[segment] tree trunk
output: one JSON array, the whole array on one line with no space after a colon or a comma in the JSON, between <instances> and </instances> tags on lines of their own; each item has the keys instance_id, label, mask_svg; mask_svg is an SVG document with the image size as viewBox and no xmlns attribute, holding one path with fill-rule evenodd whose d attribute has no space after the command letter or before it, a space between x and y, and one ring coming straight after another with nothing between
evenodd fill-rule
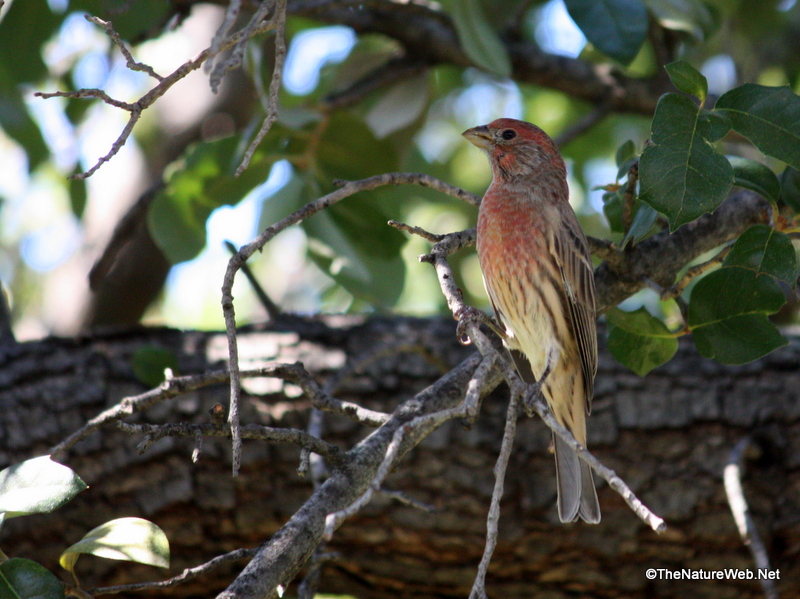
<instances>
[{"instance_id":1,"label":"tree trunk","mask_svg":"<svg viewBox=\"0 0 800 599\"><path fill-rule=\"evenodd\" d=\"M628 483L647 506L667 520L668 531L658 536L638 519L615 491L601 483L599 495L603 518L599 525L559 524L555 508L555 479L549 432L539 421L522 417L506 480L498 544L486 582L491 597L763 597L756 580L647 580L646 569L756 570L747 548L742 544L726 500L721 475L735 444L749 434L754 449L744 471L745 494L779 580L782 597L800 596L800 339L790 345L753 364L730 368L705 360L686 342L672 362L639 379L601 351L593 413L589 421L589 448ZM162 579L237 547L254 547L271 537L312 493L312 484L297 472L300 451L295 447L245 440L241 477L231 479L229 442L205 438L198 463L191 462L194 440L164 438L139 455L135 446L141 441L109 426L76 445L65 460L91 487L54 513L13 519L3 526L0 547L11 557L29 557L58 572L58 554L90 529L112 518L141 515L165 529L173 551L170 571L86 556L78 561L77 572L85 588ZM382 493L336 532L326 549L339 555L324 565L318 591L372 597L467 597L483 550L487 511L494 481L492 470L501 439L508 392L503 386L484 401L480 417L471 429L451 420L411 451L386 481L385 488L431 507L429 512ZM177 357L179 375L221 368L227 354L224 335L163 329L139 329L77 339L52 339L0 347L0 459L2 467L41 454L106 407L146 389L134 377L130 358L145 345L170 349ZM457 344L452 321L331 316L312 320L284 316L268 328L245 330L239 340L243 367L270 361L301 361L321 384L340 376L335 397L389 412L473 352ZM242 421L305 429L310 406L296 386L274 379L249 380ZM209 422L208 409L216 403L227 405L227 385L217 385L169 400L128 422ZM243 560L165 592L178 597L209 597L225 588L245 564ZM323 438L348 450L371 431L341 416L324 415Z\"/></svg>"}]
</instances>

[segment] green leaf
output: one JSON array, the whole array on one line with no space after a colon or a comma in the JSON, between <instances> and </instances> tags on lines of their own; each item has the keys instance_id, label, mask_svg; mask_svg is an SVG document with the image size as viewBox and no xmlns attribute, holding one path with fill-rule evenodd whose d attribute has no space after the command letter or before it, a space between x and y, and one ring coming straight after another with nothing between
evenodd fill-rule
<instances>
[{"instance_id":1,"label":"green leaf","mask_svg":"<svg viewBox=\"0 0 800 599\"><path fill-rule=\"evenodd\" d=\"M38 126L29 113L22 96L13 84L4 76L2 63L0 65L0 128L23 147L28 156L28 168L30 172L49 156L49 150Z\"/></svg>"},{"instance_id":2,"label":"green leaf","mask_svg":"<svg viewBox=\"0 0 800 599\"><path fill-rule=\"evenodd\" d=\"M752 269L739 266L726 266L702 278L692 290L689 307L688 322L695 344L702 355L726 364L743 364L759 358L787 343L767 317L781 308L786 301L783 291L771 276Z\"/></svg>"},{"instance_id":3,"label":"green leaf","mask_svg":"<svg viewBox=\"0 0 800 599\"><path fill-rule=\"evenodd\" d=\"M0 512L5 512L5 519L28 514L51 512L67 502L88 486L72 469L51 460L49 456L33 458L7 468L0 472Z\"/></svg>"},{"instance_id":4,"label":"green leaf","mask_svg":"<svg viewBox=\"0 0 800 599\"><path fill-rule=\"evenodd\" d=\"M14 85L42 81L47 75L47 68L44 62L41 47L56 31L63 17L52 12L46 0L27 0L12 3L0 24L0 71L5 77L0 76L0 80L7 78L7 83Z\"/></svg>"},{"instance_id":5,"label":"green leaf","mask_svg":"<svg viewBox=\"0 0 800 599\"><path fill-rule=\"evenodd\" d=\"M459 39L459 43L471 61L480 68L504 78L510 77L512 71L511 62L504 44L487 21L479 0L443 0L443 4L452 17Z\"/></svg>"},{"instance_id":6,"label":"green leaf","mask_svg":"<svg viewBox=\"0 0 800 599\"><path fill-rule=\"evenodd\" d=\"M734 177L734 185L748 189L757 193L775 205L780 197L780 183L774 172L765 165L757 161L745 158L733 156L728 156L729 161L733 167Z\"/></svg>"},{"instance_id":7,"label":"green leaf","mask_svg":"<svg viewBox=\"0 0 800 599\"><path fill-rule=\"evenodd\" d=\"M630 64L639 52L648 30L648 17L644 4L639 0L565 0L566 7L570 15L589 41L600 51L626 65Z\"/></svg>"},{"instance_id":8,"label":"green leaf","mask_svg":"<svg viewBox=\"0 0 800 599\"><path fill-rule=\"evenodd\" d=\"M781 198L785 203L796 211L800 212L800 171L791 167L787 167L780 176Z\"/></svg>"},{"instance_id":9,"label":"green leaf","mask_svg":"<svg viewBox=\"0 0 800 599\"><path fill-rule=\"evenodd\" d=\"M785 234L780 232L765 224L759 224L751 227L743 233L733 246L724 261L722 266L738 266L752 270L757 275L766 274L793 286L797 283L797 257L791 239Z\"/></svg>"},{"instance_id":10,"label":"green leaf","mask_svg":"<svg viewBox=\"0 0 800 599\"><path fill-rule=\"evenodd\" d=\"M783 346L787 345L788 341L780 335L777 329L764 314L747 314L727 318L693 330L692 337L699 352L704 356L724 364L737 365L748 363L760 358Z\"/></svg>"},{"instance_id":11,"label":"green leaf","mask_svg":"<svg viewBox=\"0 0 800 599\"><path fill-rule=\"evenodd\" d=\"M79 219L81 218L85 209L87 198L86 179L70 179L68 183L69 187L70 206L74 215ZM78 166L76 173L81 170Z\"/></svg>"},{"instance_id":12,"label":"green leaf","mask_svg":"<svg viewBox=\"0 0 800 599\"><path fill-rule=\"evenodd\" d=\"M603 210L605 216L609 223L610 231L618 233L624 233L623 220L624 191L621 187L619 190L604 193L602 197L604 203Z\"/></svg>"},{"instance_id":13,"label":"green leaf","mask_svg":"<svg viewBox=\"0 0 800 599\"><path fill-rule=\"evenodd\" d=\"M138 380L148 387L155 387L161 384L165 379L165 369L170 368L174 373L177 368L177 361L174 353L166 349L154 346L144 346L136 350L131 359L134 374Z\"/></svg>"},{"instance_id":14,"label":"green leaf","mask_svg":"<svg viewBox=\"0 0 800 599\"><path fill-rule=\"evenodd\" d=\"M658 212L648 205L637 200L635 203L635 213L629 230L625 236L621 244L624 247L629 240L636 242L640 240L649 233L658 216Z\"/></svg>"},{"instance_id":15,"label":"green leaf","mask_svg":"<svg viewBox=\"0 0 800 599\"><path fill-rule=\"evenodd\" d=\"M365 117L367 123L379 139L384 137L411 124L421 116L428 102L428 92L427 75L402 80L390 87L370 110Z\"/></svg>"},{"instance_id":16,"label":"green leaf","mask_svg":"<svg viewBox=\"0 0 800 599\"><path fill-rule=\"evenodd\" d=\"M715 110L725 113L735 130L746 137L765 154L779 159L796 168L800 168L800 98L788 87L769 87L748 83L724 93L716 103Z\"/></svg>"},{"instance_id":17,"label":"green leaf","mask_svg":"<svg viewBox=\"0 0 800 599\"><path fill-rule=\"evenodd\" d=\"M661 320L654 317L643 307L633 312L627 312L614 308L605 314L609 323L608 336L608 347L614 357L620 362L641 376L645 376L651 370L669 361L677 351L678 341Z\"/></svg>"},{"instance_id":18,"label":"green leaf","mask_svg":"<svg viewBox=\"0 0 800 599\"><path fill-rule=\"evenodd\" d=\"M662 96L658 103L652 125L652 140L655 145L645 148L640 161L640 198L668 217L671 231L685 223L693 221L704 213L713 211L725 198L733 182L733 168L726 158L718 154L706 140L707 129L698 119L699 114L697 106L688 97L670 93Z\"/></svg>"},{"instance_id":19,"label":"green leaf","mask_svg":"<svg viewBox=\"0 0 800 599\"><path fill-rule=\"evenodd\" d=\"M615 158L617 167L618 167L617 180L619 180L627 176L632 165L638 161L635 144L632 140L628 140L618 148Z\"/></svg>"},{"instance_id":20,"label":"green leaf","mask_svg":"<svg viewBox=\"0 0 800 599\"><path fill-rule=\"evenodd\" d=\"M62 553L59 562L63 568L71 572L80 554L88 554L109 559L131 561L164 568L169 568L170 553L169 544L164 531L152 522L140 518L128 517L110 521L92 530Z\"/></svg>"},{"instance_id":21,"label":"green leaf","mask_svg":"<svg viewBox=\"0 0 800 599\"><path fill-rule=\"evenodd\" d=\"M647 7L662 27L671 30L685 32L698 41L703 41L709 38L719 27L720 20L709 5L699 0L644 0Z\"/></svg>"},{"instance_id":22,"label":"green leaf","mask_svg":"<svg viewBox=\"0 0 800 599\"><path fill-rule=\"evenodd\" d=\"M369 237L373 239L372 252L367 245L368 241L358 234L364 229L354 223L348 224L343 217L336 218L333 210L319 213L302 224L309 237L309 256L338 283L356 297L374 305L389 306L394 304L402 291L405 277L405 265L398 252L388 256L391 245L385 245L385 241L375 242L375 238L392 231L386 224L386 217L377 212L367 212L364 217L372 220L365 223L374 229Z\"/></svg>"},{"instance_id":23,"label":"green leaf","mask_svg":"<svg viewBox=\"0 0 800 599\"><path fill-rule=\"evenodd\" d=\"M64 586L57 577L40 564L31 560L20 558L12 558L0 564L0 596L4 599L65 599Z\"/></svg>"},{"instance_id":24,"label":"green leaf","mask_svg":"<svg viewBox=\"0 0 800 599\"><path fill-rule=\"evenodd\" d=\"M708 84L707 80L700 72L687 62L681 60L666 64L665 68L673 84L681 91L687 94L694 96L699 99L701 105L705 102L708 91Z\"/></svg>"},{"instance_id":25,"label":"green leaf","mask_svg":"<svg viewBox=\"0 0 800 599\"><path fill-rule=\"evenodd\" d=\"M260 147L249 167L240 177L234 177L234 172L240 158L238 139L233 137L198 144L190 148L181 159L174 164L165 188L159 192L151 204L148 214L148 226L153 239L172 264L192 259L204 248L206 241L206 221L214 210L224 205L232 205L240 201L255 187L266 180L273 164L280 156L268 152L282 133L271 131L267 141Z\"/></svg>"},{"instance_id":26,"label":"green leaf","mask_svg":"<svg viewBox=\"0 0 800 599\"><path fill-rule=\"evenodd\" d=\"M708 142L713 143L723 138L731 130L731 123L725 114L723 113L701 109L698 119L698 127L703 133L704 139Z\"/></svg>"},{"instance_id":27,"label":"green leaf","mask_svg":"<svg viewBox=\"0 0 800 599\"><path fill-rule=\"evenodd\" d=\"M617 150L615 158L617 167L620 167L636 155L636 148L635 143L631 140L627 140Z\"/></svg>"}]
</instances>

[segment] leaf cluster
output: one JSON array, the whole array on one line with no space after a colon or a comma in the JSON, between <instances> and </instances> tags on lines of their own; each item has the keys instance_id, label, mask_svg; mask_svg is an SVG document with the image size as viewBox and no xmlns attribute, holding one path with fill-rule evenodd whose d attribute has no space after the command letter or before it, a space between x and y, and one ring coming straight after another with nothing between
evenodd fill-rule
<instances>
[{"instance_id":1,"label":"leaf cluster","mask_svg":"<svg viewBox=\"0 0 800 599\"><path fill-rule=\"evenodd\" d=\"M88 487L83 480L70 468L51 460L48 455L24 461L0 471L0 528L7 519L32 514L53 512ZM144 519L131 517L112 520L93 529L64 551L59 559L60 565L72 575L75 585L70 594L79 594L80 588L75 571L76 562L82 553L110 559L130 561L168 568L170 556L169 545L165 534L158 526ZM54 574L35 561L23 558L9 558L0 550L0 597L62 599L66 597L65 586Z\"/></svg>"}]
</instances>

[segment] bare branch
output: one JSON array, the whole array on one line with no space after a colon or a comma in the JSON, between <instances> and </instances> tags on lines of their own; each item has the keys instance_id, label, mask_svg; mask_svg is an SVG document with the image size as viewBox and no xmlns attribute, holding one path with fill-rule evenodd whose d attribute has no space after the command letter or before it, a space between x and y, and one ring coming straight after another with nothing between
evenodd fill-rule
<instances>
[{"instance_id":1,"label":"bare branch","mask_svg":"<svg viewBox=\"0 0 800 599\"><path fill-rule=\"evenodd\" d=\"M182 573L164 581L129 584L91 589L88 593L93 596L107 595L128 592L135 592L155 590L173 587L195 578L218 567L231 562L252 557L258 549L247 549L241 548L216 557L202 565L185 569Z\"/></svg>"},{"instance_id":2,"label":"bare branch","mask_svg":"<svg viewBox=\"0 0 800 599\"><path fill-rule=\"evenodd\" d=\"M241 426L241 435L243 439L251 439L268 441L274 443L292 444L308 450L326 458L334 465L342 465L344 461L343 453L341 449L301 430L288 428L278 428L252 424ZM229 427L219 428L212 424L175 423L165 424L129 424L118 420L117 427L129 434L142 434L146 436L137 448L140 454L145 452L151 444L165 437L195 437L199 435L211 437L231 437L231 431Z\"/></svg>"},{"instance_id":3,"label":"bare branch","mask_svg":"<svg viewBox=\"0 0 800 599\"><path fill-rule=\"evenodd\" d=\"M85 15L86 20L95 24L103 28L107 34L118 48L126 59L126 65L130 70L143 72L162 82L164 78L155 72L151 66L135 61L130 51L122 41L118 33L113 28L111 21L105 21L97 17L89 15Z\"/></svg>"},{"instance_id":4,"label":"bare branch","mask_svg":"<svg viewBox=\"0 0 800 599\"><path fill-rule=\"evenodd\" d=\"M147 409L163 401L209 385L230 382L230 374L227 370L208 373L169 378L156 388L141 394L124 398L117 404L105 410L49 451L55 457L64 453L88 435L106 425ZM358 422L372 426L379 426L388 420L389 415L361 407L354 403L335 399L323 391L301 364L272 363L259 368L242 371L238 374L244 378L269 377L280 378L296 384L302 388L314 407L324 411L340 413ZM224 408L218 406L212 412L211 416L213 429L220 430L224 419Z\"/></svg>"},{"instance_id":5,"label":"bare branch","mask_svg":"<svg viewBox=\"0 0 800 599\"><path fill-rule=\"evenodd\" d=\"M273 26L270 22L232 34L215 44L203 51L195 58L186 62L166 77L161 77L149 66L135 61L114 30L111 23L95 17L87 17L87 19L103 28L125 55L128 65L132 70L143 71L157 79L159 83L134 103L121 102L112 98L100 89L84 89L71 92L56 92L48 93L38 92L33 95L45 99L56 97L83 98L97 98L108 104L127 111L131 113L129 121L112 146L111 150L97 161L94 166L85 172L69 177L75 179L84 179L89 177L120 151L127 141L142 112L162 96L176 83L201 66L207 59L232 46L242 43L251 37L268 30ZM285 10L280 20L282 24L285 20ZM283 44L282 34L280 43ZM285 4L285 0L278 1Z\"/></svg>"},{"instance_id":6,"label":"bare branch","mask_svg":"<svg viewBox=\"0 0 800 599\"><path fill-rule=\"evenodd\" d=\"M241 10L241 0L230 0L226 10L225 17L219 28L213 38L209 50L209 60L204 70L208 73L213 67L214 58L224 49L224 41L227 39L231 29L237 20Z\"/></svg>"},{"instance_id":7,"label":"bare branch","mask_svg":"<svg viewBox=\"0 0 800 599\"><path fill-rule=\"evenodd\" d=\"M229 360L231 391L228 421L231 425L233 436L233 462L232 466L234 475L238 472L241 452L241 439L239 435L239 402L241 394L241 387L238 360L238 347L236 337L236 323L232 290L236 273L249 258L281 231L344 199L361 191L370 190L385 185L418 184L438 190L469 202L479 202L476 196L428 175L413 173L389 173L358 181L345 183L342 187L310 203L266 229L252 242L244 246L230 258L223 280L221 303L225 322L229 351Z\"/></svg>"},{"instance_id":8,"label":"bare branch","mask_svg":"<svg viewBox=\"0 0 800 599\"><path fill-rule=\"evenodd\" d=\"M727 498L742 541L748 547L758 570L770 570L770 565L768 554L751 515L741 484L741 472L745 454L751 443L750 437L745 437L737 443L731 451L728 464L724 467L724 485ZM759 577L766 599L778 599L779 595L774 580Z\"/></svg>"},{"instance_id":9,"label":"bare branch","mask_svg":"<svg viewBox=\"0 0 800 599\"><path fill-rule=\"evenodd\" d=\"M265 311L267 315L267 322L274 320L281 312L280 308L276 305L264 290L260 283L247 264L243 264L242 271L247 279ZM225 240L225 245L231 254L235 254L238 250L232 242Z\"/></svg>"},{"instance_id":10,"label":"bare branch","mask_svg":"<svg viewBox=\"0 0 800 599\"><path fill-rule=\"evenodd\" d=\"M485 578L498 538L498 529L500 514L500 501L503 495L505 474L510 457L516 432L516 428L522 396L517 393L512 393L507 410L505 428L500 452L494 469L495 481L489 513L487 519L487 531L484 551L470 595L470 599L486 599Z\"/></svg>"},{"instance_id":11,"label":"bare branch","mask_svg":"<svg viewBox=\"0 0 800 599\"><path fill-rule=\"evenodd\" d=\"M281 80L286 54L285 34L286 14L286 0L277 0L273 19L276 27L275 42L275 62L269 90L269 110L259 130L243 156L242 160L234 175L239 176L248 166L257 147L277 119L278 113L278 103ZM268 3L264 0L259 11ZM244 49L241 43L234 52L240 48Z\"/></svg>"},{"instance_id":12,"label":"bare branch","mask_svg":"<svg viewBox=\"0 0 800 599\"><path fill-rule=\"evenodd\" d=\"M622 479L611 469L605 466L574 438L570 432L557 421L545 403L539 397L528 404L552 431L571 446L580 457L596 472L620 495L639 518L647 524L654 532L661 533L667 529L664 520L649 510L636 496Z\"/></svg>"},{"instance_id":13,"label":"bare branch","mask_svg":"<svg viewBox=\"0 0 800 599\"><path fill-rule=\"evenodd\" d=\"M447 236L444 235L431 233L417 226L411 226L393 219L388 221L388 225L408 233L417 235L433 243L441 241Z\"/></svg>"},{"instance_id":14,"label":"bare branch","mask_svg":"<svg viewBox=\"0 0 800 599\"><path fill-rule=\"evenodd\" d=\"M256 29L264 20L267 14L275 4L275 0L262 0L246 27L241 32L243 37L234 47L228 58L215 64L210 77L210 85L213 93L216 93L224 75L231 70L240 67L248 40L253 36ZM218 35L223 31L227 32L232 24L230 16L239 12L239 0L229 5L225 20L217 34ZM213 43L216 43L216 35Z\"/></svg>"},{"instance_id":15,"label":"bare branch","mask_svg":"<svg viewBox=\"0 0 800 599\"><path fill-rule=\"evenodd\" d=\"M373 481L397 429L423 415L444 410L461 405L467 388L473 380L476 368L484 360L478 355L473 355L433 384L399 407L387 423L370 435L347 455L353 460L352 467L345 469L336 469L311 497L269 541L261 547L254 558L224 592L217 599L252 599L274 596L278 586L288 584L311 556L323 537L327 515L343 510L364 493ZM438 421L432 420L417 425L405 433L397 455L401 457L433 431ZM495 369L489 369L478 394L480 398L490 391L502 380Z\"/></svg>"}]
</instances>

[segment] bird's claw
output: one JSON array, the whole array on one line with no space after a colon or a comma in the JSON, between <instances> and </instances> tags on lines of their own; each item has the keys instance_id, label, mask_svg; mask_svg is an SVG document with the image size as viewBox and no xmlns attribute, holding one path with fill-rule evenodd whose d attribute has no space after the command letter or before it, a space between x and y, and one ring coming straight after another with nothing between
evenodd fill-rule
<instances>
[{"instance_id":1,"label":"bird's claw","mask_svg":"<svg viewBox=\"0 0 800 599\"><path fill-rule=\"evenodd\" d=\"M527 416L531 417L535 414L535 410L533 408L534 404L541 401L543 396L541 390L542 386L541 382L536 382L528 385L528 388L522 403L522 406Z\"/></svg>"},{"instance_id":2,"label":"bird's claw","mask_svg":"<svg viewBox=\"0 0 800 599\"><path fill-rule=\"evenodd\" d=\"M486 322L488 318L485 313L471 306L465 306L457 310L454 315L458 322L456 331L459 342L464 345L472 344L466 329L469 324Z\"/></svg>"}]
</instances>

